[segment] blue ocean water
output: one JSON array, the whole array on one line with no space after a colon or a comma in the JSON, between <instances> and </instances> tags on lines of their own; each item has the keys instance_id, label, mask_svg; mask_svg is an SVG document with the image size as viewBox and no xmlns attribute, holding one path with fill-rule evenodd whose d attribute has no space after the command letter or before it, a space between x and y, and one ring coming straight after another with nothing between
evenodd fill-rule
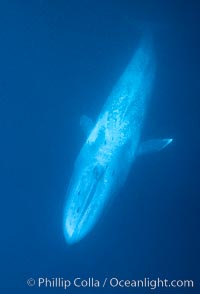
<instances>
[{"instance_id":1,"label":"blue ocean water","mask_svg":"<svg viewBox=\"0 0 200 294\"><path fill-rule=\"evenodd\" d=\"M200 92L199 81L200 22L199 17L200 6L196 0L189 3L152 1L80 1L18 1L0 2L0 132L1 136L0 155L1 235L1 254L0 287L1 293L12 293L16 289L20 289L21 293L40 293L48 289L34 287L30 289L26 282L28 278L49 277L57 277L69 279L76 277L86 278L91 277L102 280L106 277L118 277L122 279L165 278L170 280L191 279L195 281L195 289L158 289L162 292L199 293L199 203L199 96ZM80 117L85 114L95 120L112 88L137 48L139 38L144 27L153 30L157 68L155 84L142 135L143 140L162 137L174 137L173 144L161 152L138 158L131 171L125 185L90 235L77 244L70 246L65 242L62 226L65 195L72 172L75 159L85 139L79 124ZM86 293L94 291L100 293L146 293L153 290L138 288L101 288L70 288L71 293ZM57 288L52 288L52 293L67 291Z\"/></svg>"}]
</instances>

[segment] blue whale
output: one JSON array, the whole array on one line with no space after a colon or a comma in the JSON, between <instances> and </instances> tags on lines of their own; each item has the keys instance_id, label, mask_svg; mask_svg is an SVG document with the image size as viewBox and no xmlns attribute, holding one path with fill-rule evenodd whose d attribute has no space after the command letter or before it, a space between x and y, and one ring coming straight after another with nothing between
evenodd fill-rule
<instances>
[{"instance_id":1,"label":"blue whale","mask_svg":"<svg viewBox=\"0 0 200 294\"><path fill-rule=\"evenodd\" d=\"M138 155L160 150L164 148L173 141L171 138L150 140L151 141L141 142L141 133L146 113L147 107L152 90L155 78L155 59L152 36L148 33L142 37L138 47L130 62L114 87L95 123L85 116L81 117L81 124L85 130L86 134L86 140L76 160L72 177L68 188L64 212L63 225L65 238L70 245L79 241L88 234L95 225L111 198L119 192L126 179L132 164Z\"/></svg>"}]
</instances>

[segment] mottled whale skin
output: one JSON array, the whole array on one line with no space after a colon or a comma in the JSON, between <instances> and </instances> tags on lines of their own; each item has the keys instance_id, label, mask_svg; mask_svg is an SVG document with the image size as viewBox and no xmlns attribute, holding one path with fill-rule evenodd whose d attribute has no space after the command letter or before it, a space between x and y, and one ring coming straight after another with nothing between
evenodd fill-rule
<instances>
[{"instance_id":1,"label":"mottled whale skin","mask_svg":"<svg viewBox=\"0 0 200 294\"><path fill-rule=\"evenodd\" d=\"M162 149L172 141L172 139L154 140L147 142L140 149L140 138L147 107L151 93L155 76L155 59L152 38L150 35L144 35L141 39L139 46L127 67L114 87L94 125L88 135L75 163L73 174L68 189L66 199L66 204L64 210L64 218L63 222L65 238L70 245L79 241L88 234L97 222L111 197L117 194L124 183L126 179L131 166L138 153L144 153L151 151Z\"/></svg>"}]
</instances>

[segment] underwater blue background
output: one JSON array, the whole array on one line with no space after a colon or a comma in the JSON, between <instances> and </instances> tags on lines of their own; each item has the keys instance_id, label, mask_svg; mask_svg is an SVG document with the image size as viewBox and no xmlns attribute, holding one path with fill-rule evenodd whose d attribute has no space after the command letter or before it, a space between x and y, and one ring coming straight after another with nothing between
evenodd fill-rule
<instances>
[{"instance_id":1,"label":"underwater blue background","mask_svg":"<svg viewBox=\"0 0 200 294\"><path fill-rule=\"evenodd\" d=\"M20 289L21 293L43 293L44 289L28 288L25 281L31 277L61 277L70 279L77 276L101 278L116 276L125 279L161 278L174 279L194 279L196 289L158 289L159 293L199 293L199 250L200 246L199 233L199 206L200 202L199 167L199 131L200 85L199 81L200 23L200 4L196 1L175 1L171 2L153 1L85 1L51 1L33 1L12 0L0 2L0 158L1 242L0 293L13 293L14 289ZM153 30L157 67L156 80L142 135L144 140L161 137L174 137L174 142L162 152L141 157L136 160L125 185L90 235L74 246L68 246L64 240L62 224L65 195L72 171L74 162L85 138L79 124L80 116L86 114L95 120L112 88L136 49L142 30L146 26ZM70 289L71 293L88 293L93 291L99 293L149 293L149 289L82 289ZM66 292L62 290L53 288L51 293Z\"/></svg>"}]
</instances>

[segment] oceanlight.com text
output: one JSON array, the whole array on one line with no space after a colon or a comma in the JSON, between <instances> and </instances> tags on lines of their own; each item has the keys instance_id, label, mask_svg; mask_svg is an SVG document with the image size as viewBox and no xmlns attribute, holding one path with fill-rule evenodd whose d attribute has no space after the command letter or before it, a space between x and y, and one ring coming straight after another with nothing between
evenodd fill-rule
<instances>
[{"instance_id":1,"label":"oceanlight.com text","mask_svg":"<svg viewBox=\"0 0 200 294\"><path fill-rule=\"evenodd\" d=\"M153 290L165 288L194 288L194 281L190 279L180 280L182 279L176 279L172 280L159 278L153 279L146 277L142 279L125 279L118 277L107 277L99 279L95 277L81 278L83 277L76 277L72 279L69 279L61 277L40 277L36 278L30 278L27 280L27 284L29 287L46 288L61 288L65 290L72 288L125 288L148 288L149 290Z\"/></svg>"}]
</instances>

